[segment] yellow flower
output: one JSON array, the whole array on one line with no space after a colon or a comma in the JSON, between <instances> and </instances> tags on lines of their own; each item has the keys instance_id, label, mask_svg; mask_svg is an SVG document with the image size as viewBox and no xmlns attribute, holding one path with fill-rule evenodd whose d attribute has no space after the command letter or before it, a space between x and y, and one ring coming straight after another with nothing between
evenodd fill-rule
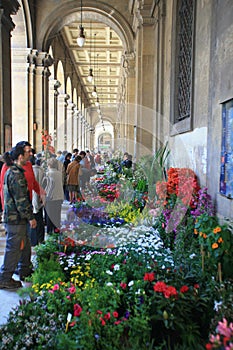
<instances>
[{"instance_id":1,"label":"yellow flower","mask_svg":"<svg viewBox=\"0 0 233 350\"><path fill-rule=\"evenodd\" d=\"M194 234L198 234L198 233L197 229L194 229Z\"/></svg>"},{"instance_id":2,"label":"yellow flower","mask_svg":"<svg viewBox=\"0 0 233 350\"><path fill-rule=\"evenodd\" d=\"M203 236L203 232L200 232L199 235L202 236Z\"/></svg>"},{"instance_id":3,"label":"yellow flower","mask_svg":"<svg viewBox=\"0 0 233 350\"><path fill-rule=\"evenodd\" d=\"M218 248L218 244L217 243L213 243L212 245L212 249L217 249Z\"/></svg>"}]
</instances>

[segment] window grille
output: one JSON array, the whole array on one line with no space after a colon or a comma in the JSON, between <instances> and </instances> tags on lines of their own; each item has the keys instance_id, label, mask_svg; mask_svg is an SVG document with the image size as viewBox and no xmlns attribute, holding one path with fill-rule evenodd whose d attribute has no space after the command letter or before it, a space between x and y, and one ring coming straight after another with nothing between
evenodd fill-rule
<instances>
[{"instance_id":1,"label":"window grille","mask_svg":"<svg viewBox=\"0 0 233 350\"><path fill-rule=\"evenodd\" d=\"M192 73L193 44L194 2L194 0L181 0L177 2L179 7L178 18L178 31L177 42L178 46L177 69L178 69L177 76L177 102L176 100L177 109L176 107L177 112L175 118L175 123L176 123L185 119L191 117Z\"/></svg>"}]
</instances>

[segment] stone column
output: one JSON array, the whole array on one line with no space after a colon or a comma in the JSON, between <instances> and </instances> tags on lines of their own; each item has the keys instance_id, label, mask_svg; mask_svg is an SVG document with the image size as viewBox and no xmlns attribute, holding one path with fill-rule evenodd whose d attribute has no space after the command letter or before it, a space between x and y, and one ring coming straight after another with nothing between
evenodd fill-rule
<instances>
[{"instance_id":1,"label":"stone column","mask_svg":"<svg viewBox=\"0 0 233 350\"><path fill-rule=\"evenodd\" d=\"M33 124L35 125L34 134L34 146L37 152L41 151L42 149L41 131L44 129L43 110L43 69L44 71L43 63L43 59L47 53L43 52L37 52L35 56L34 57L34 61L35 67L33 71L34 76L33 77Z\"/></svg>"},{"instance_id":2,"label":"stone column","mask_svg":"<svg viewBox=\"0 0 233 350\"><path fill-rule=\"evenodd\" d=\"M67 150L72 153L73 145L73 137L74 133L73 129L74 111L75 104L71 102L69 102L67 106L67 134Z\"/></svg>"},{"instance_id":3,"label":"stone column","mask_svg":"<svg viewBox=\"0 0 233 350\"><path fill-rule=\"evenodd\" d=\"M33 145L34 148L35 144L35 137L37 128L37 124L34 120L34 80L35 60L35 56L39 54L38 53L37 50L31 50L27 57L28 68L27 70L28 74L27 77L28 95L27 97L28 107L27 123L28 127L28 138L29 142Z\"/></svg>"},{"instance_id":4,"label":"stone column","mask_svg":"<svg viewBox=\"0 0 233 350\"><path fill-rule=\"evenodd\" d=\"M22 140L29 140L33 145L33 140L30 134L29 135L29 130L33 130L33 126L30 122L28 111L28 99L29 93L28 78L27 71L28 65L25 59L29 53L29 49L12 48L12 122L12 144L14 145L18 142Z\"/></svg>"},{"instance_id":5,"label":"stone column","mask_svg":"<svg viewBox=\"0 0 233 350\"><path fill-rule=\"evenodd\" d=\"M136 0L134 4L133 12L134 16L133 23L133 29L136 35L136 42L135 40L137 54L136 61L136 96L135 100L136 108L136 118L135 125L137 125L137 156L143 155L152 149L153 131L153 125L154 113L153 109L154 91L154 56L155 52L154 35L154 26L156 22L151 13L152 6L151 1Z\"/></svg>"},{"instance_id":6,"label":"stone column","mask_svg":"<svg viewBox=\"0 0 233 350\"><path fill-rule=\"evenodd\" d=\"M53 119L54 123L53 127L54 133L54 147L56 151L57 149L57 128L58 110L58 97L59 93L58 90L61 85L61 84L57 79L54 83L54 117Z\"/></svg>"},{"instance_id":7,"label":"stone column","mask_svg":"<svg viewBox=\"0 0 233 350\"><path fill-rule=\"evenodd\" d=\"M78 120L79 112L76 106L74 104L73 121L73 142L72 146L73 150L74 148L78 148Z\"/></svg>"},{"instance_id":8,"label":"stone column","mask_svg":"<svg viewBox=\"0 0 233 350\"><path fill-rule=\"evenodd\" d=\"M67 99L69 99L69 95L65 94L59 94L58 99L58 104L57 123L57 150L61 150L62 151L66 149L67 137L66 130L67 132L66 125L66 113L67 103Z\"/></svg>"},{"instance_id":9,"label":"stone column","mask_svg":"<svg viewBox=\"0 0 233 350\"><path fill-rule=\"evenodd\" d=\"M41 133L42 130L48 130L48 115L49 111L48 106L49 106L48 102L49 94L49 79L50 73L48 68L53 62L53 58L45 52L38 52L34 57L35 68L34 69L34 79L33 83L34 101L34 118L33 123L36 127L35 137L34 142L34 146L37 151L42 150Z\"/></svg>"},{"instance_id":10,"label":"stone column","mask_svg":"<svg viewBox=\"0 0 233 350\"><path fill-rule=\"evenodd\" d=\"M124 151L126 151L133 155L134 151L134 145L133 140L134 134L133 129L135 122L136 115L135 96L135 53L125 53L122 57L122 65L124 70L124 74L123 74L121 86L122 92L121 96L122 96L121 106L122 110L120 113L122 114L121 118L123 126L123 136L127 134L127 138L125 142L125 147Z\"/></svg>"},{"instance_id":11,"label":"stone column","mask_svg":"<svg viewBox=\"0 0 233 350\"><path fill-rule=\"evenodd\" d=\"M12 132L11 128L12 124L11 95L11 42L10 44L11 32L15 26L12 20L11 15L16 14L20 6L19 2L15 0L6 0L0 2L0 65L0 147L1 147L0 151L1 155L6 150L11 148L12 140Z\"/></svg>"}]
</instances>

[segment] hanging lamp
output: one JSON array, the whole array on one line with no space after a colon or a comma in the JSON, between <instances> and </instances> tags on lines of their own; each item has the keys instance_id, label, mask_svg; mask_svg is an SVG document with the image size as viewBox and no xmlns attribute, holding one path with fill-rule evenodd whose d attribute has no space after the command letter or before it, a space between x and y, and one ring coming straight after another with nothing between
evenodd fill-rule
<instances>
[{"instance_id":1,"label":"hanging lamp","mask_svg":"<svg viewBox=\"0 0 233 350\"><path fill-rule=\"evenodd\" d=\"M78 46L82 47L84 46L85 40L84 29L82 23L82 0L81 1L81 23L79 27L79 35L77 39L77 42Z\"/></svg>"},{"instance_id":2,"label":"hanging lamp","mask_svg":"<svg viewBox=\"0 0 233 350\"><path fill-rule=\"evenodd\" d=\"M87 78L88 82L91 83L92 83L93 79L93 69L91 68L92 66L92 23L90 20L90 63L89 74Z\"/></svg>"}]
</instances>

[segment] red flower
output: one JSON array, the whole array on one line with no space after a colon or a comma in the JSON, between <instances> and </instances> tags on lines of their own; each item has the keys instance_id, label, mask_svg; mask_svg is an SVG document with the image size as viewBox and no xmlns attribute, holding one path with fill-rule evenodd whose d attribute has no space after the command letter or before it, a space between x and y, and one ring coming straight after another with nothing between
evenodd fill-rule
<instances>
[{"instance_id":1,"label":"red flower","mask_svg":"<svg viewBox=\"0 0 233 350\"><path fill-rule=\"evenodd\" d=\"M154 272L150 272L152 273L145 273L144 277L144 281L146 281L153 282L151 281L155 280Z\"/></svg>"},{"instance_id":2,"label":"red flower","mask_svg":"<svg viewBox=\"0 0 233 350\"><path fill-rule=\"evenodd\" d=\"M96 313L98 314L102 314L102 311L101 310L97 310Z\"/></svg>"},{"instance_id":3,"label":"red flower","mask_svg":"<svg viewBox=\"0 0 233 350\"><path fill-rule=\"evenodd\" d=\"M165 298L170 298L172 296L177 296L178 293L177 292L176 288L172 286L167 286L166 290L163 292Z\"/></svg>"},{"instance_id":4,"label":"red flower","mask_svg":"<svg viewBox=\"0 0 233 350\"><path fill-rule=\"evenodd\" d=\"M117 318L118 316L118 312L116 311L113 312L113 317Z\"/></svg>"},{"instance_id":5,"label":"red flower","mask_svg":"<svg viewBox=\"0 0 233 350\"><path fill-rule=\"evenodd\" d=\"M114 324L117 325L121 323L121 321L119 320L117 321L115 321Z\"/></svg>"},{"instance_id":6,"label":"red flower","mask_svg":"<svg viewBox=\"0 0 233 350\"><path fill-rule=\"evenodd\" d=\"M158 281L153 287L154 291L157 292L165 292L167 286L164 282L160 282Z\"/></svg>"},{"instance_id":7,"label":"red flower","mask_svg":"<svg viewBox=\"0 0 233 350\"><path fill-rule=\"evenodd\" d=\"M206 346L206 350L212 350L213 346L209 343L207 344L206 344L205 348Z\"/></svg>"},{"instance_id":8,"label":"red flower","mask_svg":"<svg viewBox=\"0 0 233 350\"><path fill-rule=\"evenodd\" d=\"M200 287L199 284L194 284L194 288L197 289L201 288Z\"/></svg>"},{"instance_id":9,"label":"red flower","mask_svg":"<svg viewBox=\"0 0 233 350\"><path fill-rule=\"evenodd\" d=\"M126 289L127 285L126 283L121 282L120 285L122 289Z\"/></svg>"},{"instance_id":10,"label":"red flower","mask_svg":"<svg viewBox=\"0 0 233 350\"><path fill-rule=\"evenodd\" d=\"M101 317L100 318L100 319L102 326L105 326L106 324L105 320Z\"/></svg>"},{"instance_id":11,"label":"red flower","mask_svg":"<svg viewBox=\"0 0 233 350\"><path fill-rule=\"evenodd\" d=\"M185 285L180 288L180 292L183 293L187 292L189 289L189 287Z\"/></svg>"},{"instance_id":12,"label":"red flower","mask_svg":"<svg viewBox=\"0 0 233 350\"><path fill-rule=\"evenodd\" d=\"M74 316L79 317L82 311L82 309L80 305L78 304L74 304Z\"/></svg>"},{"instance_id":13,"label":"red flower","mask_svg":"<svg viewBox=\"0 0 233 350\"><path fill-rule=\"evenodd\" d=\"M107 320L109 320L111 316L109 311L108 313L104 315L104 319Z\"/></svg>"}]
</instances>

